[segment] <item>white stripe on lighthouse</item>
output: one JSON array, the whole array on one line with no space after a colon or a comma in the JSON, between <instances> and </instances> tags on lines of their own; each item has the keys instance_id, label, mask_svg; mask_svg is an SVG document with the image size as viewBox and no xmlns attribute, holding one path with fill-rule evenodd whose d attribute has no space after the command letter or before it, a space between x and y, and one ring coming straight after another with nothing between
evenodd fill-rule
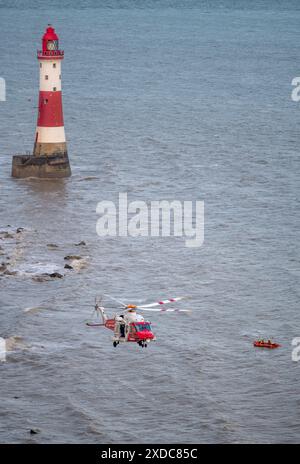
<instances>
[{"instance_id":1,"label":"white stripe on lighthouse","mask_svg":"<svg viewBox=\"0 0 300 464\"><path fill-rule=\"evenodd\" d=\"M61 91L61 60L39 60L40 64L40 91L54 91L54 87L56 91Z\"/></svg>"},{"instance_id":2,"label":"white stripe on lighthouse","mask_svg":"<svg viewBox=\"0 0 300 464\"><path fill-rule=\"evenodd\" d=\"M36 131L37 131L38 135L37 139L37 143L61 143L66 142L64 125L60 127L37 127Z\"/></svg>"}]
</instances>

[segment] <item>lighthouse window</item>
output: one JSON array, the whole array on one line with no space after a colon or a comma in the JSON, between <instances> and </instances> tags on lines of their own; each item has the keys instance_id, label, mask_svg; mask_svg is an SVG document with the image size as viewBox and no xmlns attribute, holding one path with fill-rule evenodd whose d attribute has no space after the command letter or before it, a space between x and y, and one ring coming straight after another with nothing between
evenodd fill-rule
<instances>
[{"instance_id":1,"label":"lighthouse window","mask_svg":"<svg viewBox=\"0 0 300 464\"><path fill-rule=\"evenodd\" d=\"M59 79L61 79L61 75L59 75Z\"/></svg>"},{"instance_id":2,"label":"lighthouse window","mask_svg":"<svg viewBox=\"0 0 300 464\"><path fill-rule=\"evenodd\" d=\"M48 103L48 99L44 99L44 104L47 104Z\"/></svg>"},{"instance_id":3,"label":"lighthouse window","mask_svg":"<svg viewBox=\"0 0 300 464\"><path fill-rule=\"evenodd\" d=\"M58 89L55 87L53 87L53 91L56 91Z\"/></svg>"},{"instance_id":4,"label":"lighthouse window","mask_svg":"<svg viewBox=\"0 0 300 464\"><path fill-rule=\"evenodd\" d=\"M40 68L42 68L42 63L40 63Z\"/></svg>"},{"instance_id":5,"label":"lighthouse window","mask_svg":"<svg viewBox=\"0 0 300 464\"><path fill-rule=\"evenodd\" d=\"M56 63L53 63L53 68L56 68Z\"/></svg>"},{"instance_id":6,"label":"lighthouse window","mask_svg":"<svg viewBox=\"0 0 300 464\"><path fill-rule=\"evenodd\" d=\"M48 80L48 75L45 75L45 80Z\"/></svg>"},{"instance_id":7,"label":"lighthouse window","mask_svg":"<svg viewBox=\"0 0 300 464\"><path fill-rule=\"evenodd\" d=\"M51 51L56 50L58 50L58 40L48 40L47 43L47 50Z\"/></svg>"}]
</instances>

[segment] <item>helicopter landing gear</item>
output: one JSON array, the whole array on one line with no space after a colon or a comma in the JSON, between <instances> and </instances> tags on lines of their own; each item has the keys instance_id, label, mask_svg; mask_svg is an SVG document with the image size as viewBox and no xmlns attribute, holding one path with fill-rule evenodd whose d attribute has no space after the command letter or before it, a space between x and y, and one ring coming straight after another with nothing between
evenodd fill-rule
<instances>
[{"instance_id":1,"label":"helicopter landing gear","mask_svg":"<svg viewBox=\"0 0 300 464\"><path fill-rule=\"evenodd\" d=\"M138 342L139 346L141 346L142 348L146 347L145 348L147 347L147 343L143 342L144 341L140 341Z\"/></svg>"}]
</instances>

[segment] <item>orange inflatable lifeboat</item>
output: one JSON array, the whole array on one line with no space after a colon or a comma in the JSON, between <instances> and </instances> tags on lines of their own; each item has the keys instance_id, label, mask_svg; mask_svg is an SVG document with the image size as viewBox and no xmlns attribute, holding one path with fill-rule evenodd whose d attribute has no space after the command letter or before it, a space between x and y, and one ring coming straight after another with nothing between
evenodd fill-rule
<instances>
[{"instance_id":1,"label":"orange inflatable lifeboat","mask_svg":"<svg viewBox=\"0 0 300 464\"><path fill-rule=\"evenodd\" d=\"M263 340L258 340L254 341L253 345L256 347L260 347L272 349L282 346L276 343L271 342L271 340L266 341L262 339Z\"/></svg>"}]
</instances>

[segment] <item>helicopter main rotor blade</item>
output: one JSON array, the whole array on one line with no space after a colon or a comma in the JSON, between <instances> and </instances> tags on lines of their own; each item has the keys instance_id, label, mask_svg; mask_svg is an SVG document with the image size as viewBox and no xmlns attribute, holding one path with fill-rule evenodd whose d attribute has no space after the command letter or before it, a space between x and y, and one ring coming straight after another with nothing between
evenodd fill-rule
<instances>
[{"instance_id":1,"label":"helicopter main rotor blade","mask_svg":"<svg viewBox=\"0 0 300 464\"><path fill-rule=\"evenodd\" d=\"M178 298L173 298L165 300L160 301L155 303L144 305L138 305L137 308L141 309L148 308L152 308L158 306L175 302L182 300L185 297L176 297Z\"/></svg>"},{"instance_id":2,"label":"helicopter main rotor blade","mask_svg":"<svg viewBox=\"0 0 300 464\"><path fill-rule=\"evenodd\" d=\"M106 294L104 295L114 301L118 302L120 304L125 308L128 306L123 302L109 295Z\"/></svg>"},{"instance_id":3,"label":"helicopter main rotor blade","mask_svg":"<svg viewBox=\"0 0 300 464\"><path fill-rule=\"evenodd\" d=\"M157 312L191 312L192 310L181 309L163 308L150 308L138 307L137 309L142 311Z\"/></svg>"}]
</instances>

